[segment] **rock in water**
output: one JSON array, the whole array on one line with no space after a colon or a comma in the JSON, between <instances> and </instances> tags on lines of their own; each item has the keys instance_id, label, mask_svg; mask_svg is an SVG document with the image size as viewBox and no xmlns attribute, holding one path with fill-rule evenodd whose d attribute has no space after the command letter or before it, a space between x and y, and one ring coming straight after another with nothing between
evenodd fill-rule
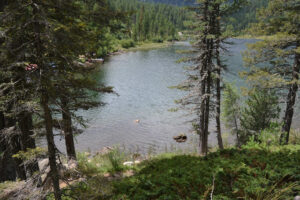
<instances>
[{"instance_id":1,"label":"rock in water","mask_svg":"<svg viewBox=\"0 0 300 200\"><path fill-rule=\"evenodd\" d=\"M174 136L173 138L176 142L181 143L186 142L187 138L187 136L183 134L182 134L178 136Z\"/></svg>"}]
</instances>

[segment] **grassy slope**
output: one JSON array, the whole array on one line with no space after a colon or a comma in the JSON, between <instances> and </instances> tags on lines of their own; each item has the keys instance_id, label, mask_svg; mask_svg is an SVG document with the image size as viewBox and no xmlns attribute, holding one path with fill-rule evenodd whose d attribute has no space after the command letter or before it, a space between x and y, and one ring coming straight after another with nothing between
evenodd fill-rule
<instances>
[{"instance_id":1,"label":"grassy slope","mask_svg":"<svg viewBox=\"0 0 300 200\"><path fill-rule=\"evenodd\" d=\"M158 158L144 164L140 171L136 175L115 184L115 193L124 198L134 200L162 199L166 200L187 199L210 199L210 195L213 195L213 199L237 199L241 198L250 199L262 199L266 200L270 199L292 199L300 191L298 187L300 182L300 146L289 146L291 147L272 149L245 149L241 150L235 149L229 149L211 154L206 158L184 155L175 156L167 158Z\"/></svg>"},{"instance_id":2,"label":"grassy slope","mask_svg":"<svg viewBox=\"0 0 300 200\"><path fill-rule=\"evenodd\" d=\"M126 178L119 173L107 177L100 173L94 174L89 174L86 181L77 185L71 194L77 197L84 197L87 199L150 200L159 199L163 200L202 199L211 199L211 194L214 200L221 199L251 199L260 200L293 199L300 191L300 145L292 145L284 147L255 147L240 149L233 148L215 152L208 155L206 158L192 155L164 154L143 162L139 165L132 168L135 175Z\"/></svg>"}]
</instances>

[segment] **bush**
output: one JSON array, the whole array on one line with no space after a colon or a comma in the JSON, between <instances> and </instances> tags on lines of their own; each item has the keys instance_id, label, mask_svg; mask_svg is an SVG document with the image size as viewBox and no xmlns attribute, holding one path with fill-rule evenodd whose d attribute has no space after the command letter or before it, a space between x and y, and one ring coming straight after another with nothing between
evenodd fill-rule
<instances>
[{"instance_id":1,"label":"bush","mask_svg":"<svg viewBox=\"0 0 300 200\"><path fill-rule=\"evenodd\" d=\"M127 49L133 47L135 47L136 44L135 43L132 39L127 39L129 40L123 40L121 41L121 45L122 47Z\"/></svg>"},{"instance_id":2,"label":"bush","mask_svg":"<svg viewBox=\"0 0 300 200\"><path fill-rule=\"evenodd\" d=\"M156 38L152 39L152 42L157 43L163 43L164 41L164 39L162 38Z\"/></svg>"},{"instance_id":3,"label":"bush","mask_svg":"<svg viewBox=\"0 0 300 200\"><path fill-rule=\"evenodd\" d=\"M113 173L115 172L119 172L123 170L124 169L123 162L125 161L124 157L125 159L125 154L121 152L119 148L115 148L107 154L107 157L111 165L111 167L109 171Z\"/></svg>"},{"instance_id":4,"label":"bush","mask_svg":"<svg viewBox=\"0 0 300 200\"><path fill-rule=\"evenodd\" d=\"M245 103L246 107L242 109L241 116L241 124L242 130L241 139L244 144L253 136L256 141L258 141L259 134L264 130L270 127L273 121L277 120L279 118L280 110L279 103L279 99L275 92L267 89L254 88L249 94L249 96Z\"/></svg>"}]
</instances>

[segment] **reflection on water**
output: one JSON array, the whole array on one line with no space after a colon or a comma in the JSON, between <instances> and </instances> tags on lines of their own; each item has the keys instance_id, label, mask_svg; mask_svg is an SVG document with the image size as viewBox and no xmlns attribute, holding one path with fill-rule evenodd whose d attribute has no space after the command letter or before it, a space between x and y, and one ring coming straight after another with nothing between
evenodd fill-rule
<instances>
[{"instance_id":1,"label":"reflection on water","mask_svg":"<svg viewBox=\"0 0 300 200\"><path fill-rule=\"evenodd\" d=\"M174 100L179 99L185 95L185 92L174 89L169 89L170 86L176 85L186 79L185 72L183 68L184 64L175 62L183 56L175 51L190 48L189 42L179 42L169 47L160 49L144 51L130 52L112 57L103 64L97 76L98 81L108 86L114 86L115 90L119 96L109 94L101 96L101 101L108 103L105 107L82 112L82 115L90 120L89 127L80 135L76 137L76 148L80 151L86 151L89 149L96 151L106 146L123 145L127 148L135 149L139 148L142 152L146 152L150 149L163 150L167 148L195 149L198 144L198 136L191 134L191 125L185 122L189 119L182 111L176 112L168 112L169 109L176 107ZM242 70L242 59L241 52L245 50L247 42L252 42L255 40L235 40L235 45L230 48L230 55L224 56L228 66L228 72L225 76L227 81L234 81L238 86L245 85L244 81L238 78L238 72ZM188 142L184 144L178 144L171 138L181 133L186 133L189 138ZM216 135L212 128L209 141L212 146L217 144ZM57 138L56 142L61 150L64 150L63 145L64 141ZM214 119L211 126L213 128ZM139 123L135 122L139 119Z\"/></svg>"}]
</instances>

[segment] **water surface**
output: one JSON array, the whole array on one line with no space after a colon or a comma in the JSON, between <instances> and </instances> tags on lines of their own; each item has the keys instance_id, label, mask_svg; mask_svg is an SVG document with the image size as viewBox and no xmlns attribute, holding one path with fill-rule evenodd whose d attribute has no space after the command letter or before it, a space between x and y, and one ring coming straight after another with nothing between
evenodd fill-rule
<instances>
[{"instance_id":1,"label":"water surface","mask_svg":"<svg viewBox=\"0 0 300 200\"><path fill-rule=\"evenodd\" d=\"M171 46L159 49L142 51L130 52L109 58L101 67L99 73L95 75L99 82L114 87L119 96L108 94L99 96L99 99L107 103L107 105L103 107L83 112L82 115L86 117L90 120L89 127L80 135L76 137L76 147L80 152L89 150L96 151L106 146L110 146L119 145L124 146L128 149L139 150L142 152L153 151L164 151L176 148L185 149L195 149L198 144L198 137L191 132L191 124L185 122L191 118L184 115L184 111L174 112L168 112L169 109L176 107L174 100L182 98L186 93L179 90L169 88L185 80L186 76L183 63L176 63L176 61L184 56L175 51L191 48L188 42L178 42ZM254 42L256 40L233 40L235 44L229 47L229 51L225 58L228 68L228 72L224 74L226 81L233 82L238 86L245 85L245 81L239 78L238 74L242 69L244 71L241 53L246 50L246 44ZM189 139L187 143L183 144L179 144L173 141L172 137L181 133L187 134ZM209 141L210 146L215 146L217 142L215 133L213 128L214 120L212 119ZM58 139L56 141L59 147L63 150L63 142ZM232 137L227 139L232 142ZM139 123L134 122L139 119Z\"/></svg>"}]
</instances>

